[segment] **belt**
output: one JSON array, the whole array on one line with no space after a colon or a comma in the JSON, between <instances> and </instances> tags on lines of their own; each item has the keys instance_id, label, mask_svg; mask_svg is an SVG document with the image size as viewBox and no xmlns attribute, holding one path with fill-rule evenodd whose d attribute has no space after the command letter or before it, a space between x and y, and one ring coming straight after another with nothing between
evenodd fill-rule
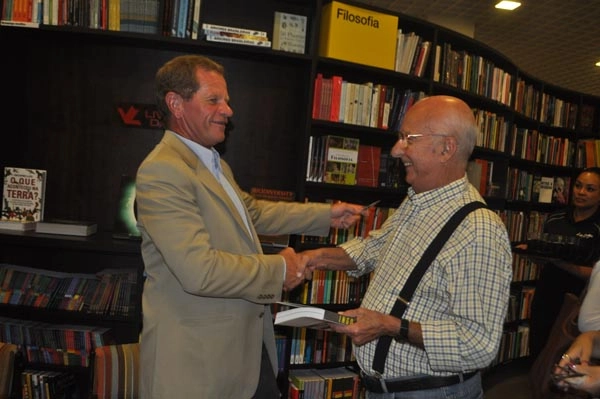
<instances>
[{"instance_id":1,"label":"belt","mask_svg":"<svg viewBox=\"0 0 600 399\"><path fill-rule=\"evenodd\" d=\"M433 389L454 385L468 380L477 374L479 372L476 371L468 373L443 377L423 377L399 380L391 381L378 378L367 375L363 372L361 372L361 379L368 392L379 393L411 391Z\"/></svg>"}]
</instances>

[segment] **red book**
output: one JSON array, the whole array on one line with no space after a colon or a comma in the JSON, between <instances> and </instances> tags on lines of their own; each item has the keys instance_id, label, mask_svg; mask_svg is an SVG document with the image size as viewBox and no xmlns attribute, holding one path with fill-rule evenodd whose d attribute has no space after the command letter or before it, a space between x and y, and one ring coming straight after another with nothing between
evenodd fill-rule
<instances>
[{"instance_id":1,"label":"red book","mask_svg":"<svg viewBox=\"0 0 600 399\"><path fill-rule=\"evenodd\" d=\"M329 120L333 122L338 122L339 118L341 102L341 98L343 78L340 76L334 75L331 79L331 104L329 116Z\"/></svg>"},{"instance_id":2,"label":"red book","mask_svg":"<svg viewBox=\"0 0 600 399\"><path fill-rule=\"evenodd\" d=\"M378 187L379 183L379 175L381 152L381 147L360 144L358 154L358 162L356 176L357 185L369 187Z\"/></svg>"},{"instance_id":3,"label":"red book","mask_svg":"<svg viewBox=\"0 0 600 399\"><path fill-rule=\"evenodd\" d=\"M329 120L329 117L331 109L332 85L332 78L323 78L322 81L320 105L318 117L317 119L324 120Z\"/></svg>"},{"instance_id":4,"label":"red book","mask_svg":"<svg viewBox=\"0 0 600 399\"><path fill-rule=\"evenodd\" d=\"M312 114L312 119L318 119L321 106L322 84L323 76L320 72L316 77L314 83L313 101Z\"/></svg>"}]
</instances>

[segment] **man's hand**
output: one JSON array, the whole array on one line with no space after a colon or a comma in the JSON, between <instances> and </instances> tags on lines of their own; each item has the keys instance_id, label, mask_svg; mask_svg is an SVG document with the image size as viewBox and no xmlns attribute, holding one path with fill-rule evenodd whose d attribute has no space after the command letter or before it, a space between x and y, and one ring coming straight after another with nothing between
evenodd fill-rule
<instances>
[{"instance_id":1,"label":"man's hand","mask_svg":"<svg viewBox=\"0 0 600 399\"><path fill-rule=\"evenodd\" d=\"M354 204L343 202L338 202L333 204L332 204L330 213L331 217L331 227L345 229L350 227L357 223L360 219L361 215L368 216L368 209L361 205Z\"/></svg>"},{"instance_id":2,"label":"man's hand","mask_svg":"<svg viewBox=\"0 0 600 399\"><path fill-rule=\"evenodd\" d=\"M307 260L306 256L305 256L300 253L296 253L292 248L289 247L278 253L284 257L286 264L286 275L283 287L284 291L290 291L304 281L305 272Z\"/></svg>"}]
</instances>

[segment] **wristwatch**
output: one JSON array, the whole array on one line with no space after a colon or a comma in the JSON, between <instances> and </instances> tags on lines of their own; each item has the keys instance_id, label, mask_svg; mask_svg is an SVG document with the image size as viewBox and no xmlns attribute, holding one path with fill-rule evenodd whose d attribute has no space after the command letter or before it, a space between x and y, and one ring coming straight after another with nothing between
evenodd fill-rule
<instances>
[{"instance_id":1,"label":"wristwatch","mask_svg":"<svg viewBox=\"0 0 600 399\"><path fill-rule=\"evenodd\" d=\"M409 331L409 321L405 319L400 319L401 321L400 329L397 335L394 336L394 340L398 342L404 342L408 341L409 335L408 337Z\"/></svg>"}]
</instances>

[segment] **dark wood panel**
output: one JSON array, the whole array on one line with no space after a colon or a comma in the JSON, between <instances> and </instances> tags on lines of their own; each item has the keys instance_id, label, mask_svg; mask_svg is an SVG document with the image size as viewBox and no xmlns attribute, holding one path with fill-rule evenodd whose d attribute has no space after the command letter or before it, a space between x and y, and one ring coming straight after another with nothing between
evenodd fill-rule
<instances>
[{"instance_id":1,"label":"dark wood panel","mask_svg":"<svg viewBox=\"0 0 600 399\"><path fill-rule=\"evenodd\" d=\"M97 220L100 230L111 230L115 211L121 174L134 175L140 162L162 137L162 130L123 127L116 106L121 103L154 104L153 78L156 71L165 61L184 52L116 44L114 38L106 39L85 34L2 29L1 33L14 55L7 67L10 77L7 89L12 98L6 110L5 145L0 146L0 166L19 166L47 169L46 217ZM256 56L243 59L226 56L213 56L226 67L232 106L234 110L233 127L223 148L223 156L231 165L241 186L246 189L256 185L295 190L304 125L307 79L306 63L284 63L280 65Z\"/></svg>"}]
</instances>

